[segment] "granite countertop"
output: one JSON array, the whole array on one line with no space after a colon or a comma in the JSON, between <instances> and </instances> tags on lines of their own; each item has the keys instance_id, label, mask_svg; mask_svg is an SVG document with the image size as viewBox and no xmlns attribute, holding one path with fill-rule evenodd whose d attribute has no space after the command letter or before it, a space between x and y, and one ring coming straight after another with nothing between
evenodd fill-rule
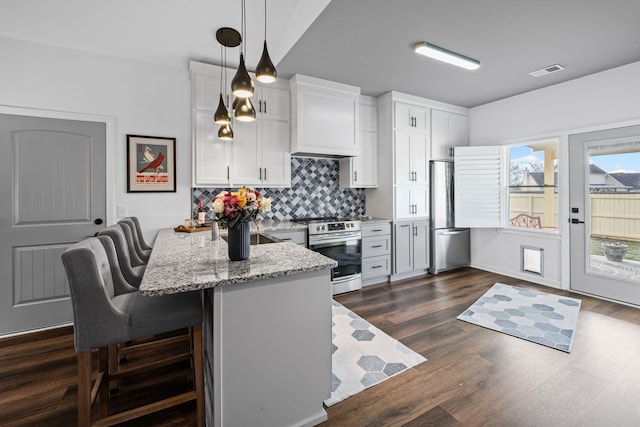
<instances>
[{"instance_id":1,"label":"granite countertop","mask_svg":"<svg viewBox=\"0 0 640 427\"><path fill-rule=\"evenodd\" d=\"M194 233L178 233L170 229L161 229L158 233L151 256L140 286L140 294L147 296L153 296L211 288L272 278L335 267L337 262L318 253L291 242L274 243L251 246L250 256L248 260L232 262L227 258L227 243L223 240L211 241L211 234L206 232Z\"/></svg>"}]
</instances>

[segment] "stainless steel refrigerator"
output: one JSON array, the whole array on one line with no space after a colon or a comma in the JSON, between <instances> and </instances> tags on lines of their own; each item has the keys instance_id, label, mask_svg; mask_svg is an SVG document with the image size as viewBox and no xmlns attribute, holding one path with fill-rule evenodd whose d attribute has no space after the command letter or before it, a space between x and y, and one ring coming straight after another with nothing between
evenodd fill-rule
<instances>
[{"instance_id":1,"label":"stainless steel refrigerator","mask_svg":"<svg viewBox=\"0 0 640 427\"><path fill-rule=\"evenodd\" d=\"M456 228L454 220L454 163L450 161L430 161L430 185L431 189L430 212L430 233L431 253L430 272L433 274L469 265L470 260L470 230L466 228Z\"/></svg>"}]
</instances>

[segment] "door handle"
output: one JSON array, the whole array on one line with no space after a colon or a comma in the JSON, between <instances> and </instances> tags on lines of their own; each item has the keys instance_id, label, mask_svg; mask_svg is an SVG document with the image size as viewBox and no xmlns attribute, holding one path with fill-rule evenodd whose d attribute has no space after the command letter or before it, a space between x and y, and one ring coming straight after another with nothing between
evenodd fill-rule
<instances>
[{"instance_id":1,"label":"door handle","mask_svg":"<svg viewBox=\"0 0 640 427\"><path fill-rule=\"evenodd\" d=\"M98 218L94 220L94 224L96 225L100 225L104 222L102 218Z\"/></svg>"},{"instance_id":2,"label":"door handle","mask_svg":"<svg viewBox=\"0 0 640 427\"><path fill-rule=\"evenodd\" d=\"M579 219L575 218L571 218L570 221L573 224L584 224L584 221L580 221Z\"/></svg>"}]
</instances>

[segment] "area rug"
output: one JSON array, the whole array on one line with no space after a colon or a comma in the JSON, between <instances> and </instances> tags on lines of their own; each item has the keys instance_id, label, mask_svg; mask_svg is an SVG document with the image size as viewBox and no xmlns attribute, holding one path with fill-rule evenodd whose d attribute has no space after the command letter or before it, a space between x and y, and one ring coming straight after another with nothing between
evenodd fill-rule
<instances>
[{"instance_id":1,"label":"area rug","mask_svg":"<svg viewBox=\"0 0 640 427\"><path fill-rule=\"evenodd\" d=\"M337 302L333 300L332 327L333 334L332 339L333 349L332 362L332 390L331 397L324 402L326 406L330 406L423 362L427 359L402 344Z\"/></svg>"},{"instance_id":2,"label":"area rug","mask_svg":"<svg viewBox=\"0 0 640 427\"><path fill-rule=\"evenodd\" d=\"M504 284L497 283L463 313L457 319L563 351L570 352L572 345L581 303L580 299L566 297Z\"/></svg>"}]
</instances>

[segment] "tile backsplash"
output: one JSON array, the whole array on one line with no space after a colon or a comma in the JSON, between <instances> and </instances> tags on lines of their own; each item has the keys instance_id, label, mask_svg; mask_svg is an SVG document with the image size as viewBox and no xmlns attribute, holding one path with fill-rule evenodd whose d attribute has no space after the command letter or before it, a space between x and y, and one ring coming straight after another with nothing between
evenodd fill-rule
<instances>
[{"instance_id":1,"label":"tile backsplash","mask_svg":"<svg viewBox=\"0 0 640 427\"><path fill-rule=\"evenodd\" d=\"M366 208L366 194L364 189L344 189L339 187L339 161L333 159L292 157L291 162L291 188L256 188L263 196L270 197L272 201L271 211L260 215L263 219L282 220L306 217L339 216L337 217L364 215ZM232 189L226 188L192 188L192 203L193 217L201 199L206 208L208 220L212 218L211 201L220 191Z\"/></svg>"}]
</instances>

